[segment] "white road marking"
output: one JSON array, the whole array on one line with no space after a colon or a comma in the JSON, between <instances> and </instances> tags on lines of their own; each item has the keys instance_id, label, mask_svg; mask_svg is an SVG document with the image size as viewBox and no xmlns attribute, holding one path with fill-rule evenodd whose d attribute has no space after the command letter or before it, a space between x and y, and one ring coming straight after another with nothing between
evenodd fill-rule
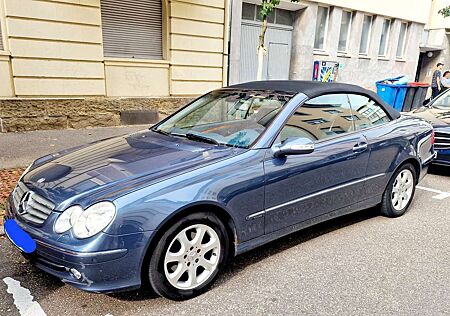
<instances>
[{"instance_id":1,"label":"white road marking","mask_svg":"<svg viewBox=\"0 0 450 316\"><path fill-rule=\"evenodd\" d=\"M450 197L450 193L430 188L419 186L418 186L415 188L422 190L430 192L436 193L438 194L432 197L435 199L442 200Z\"/></svg>"},{"instance_id":2,"label":"white road marking","mask_svg":"<svg viewBox=\"0 0 450 316\"><path fill-rule=\"evenodd\" d=\"M19 281L17 281L9 277L7 277L2 280L7 286L7 292L13 295L14 303L18 310L21 316L46 316L46 314L41 307L38 302L33 301L34 298L29 290L21 286Z\"/></svg>"}]
</instances>

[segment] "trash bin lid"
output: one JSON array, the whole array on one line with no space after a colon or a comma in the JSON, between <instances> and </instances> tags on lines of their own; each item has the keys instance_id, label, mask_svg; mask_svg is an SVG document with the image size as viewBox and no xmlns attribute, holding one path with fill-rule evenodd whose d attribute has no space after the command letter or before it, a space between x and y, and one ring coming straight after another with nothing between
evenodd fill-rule
<instances>
[{"instance_id":1,"label":"trash bin lid","mask_svg":"<svg viewBox=\"0 0 450 316\"><path fill-rule=\"evenodd\" d=\"M416 87L429 87L430 85L430 84L422 82L412 82L408 83L409 86Z\"/></svg>"}]
</instances>

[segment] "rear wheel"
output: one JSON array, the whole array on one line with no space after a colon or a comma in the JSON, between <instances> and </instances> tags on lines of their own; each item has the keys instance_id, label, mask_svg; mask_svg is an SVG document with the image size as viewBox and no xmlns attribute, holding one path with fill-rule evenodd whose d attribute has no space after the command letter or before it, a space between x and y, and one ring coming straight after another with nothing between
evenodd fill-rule
<instances>
[{"instance_id":1,"label":"rear wheel","mask_svg":"<svg viewBox=\"0 0 450 316\"><path fill-rule=\"evenodd\" d=\"M395 172L384 193L381 209L382 214L389 217L397 217L403 215L408 209L414 197L417 180L417 175L414 167L409 163L402 166Z\"/></svg>"},{"instance_id":2,"label":"rear wheel","mask_svg":"<svg viewBox=\"0 0 450 316\"><path fill-rule=\"evenodd\" d=\"M226 229L220 219L212 213L197 213L186 216L177 222L162 235L150 260L149 269L149 276L150 282L155 291L162 296L174 300L182 300L194 297L208 290L225 264L229 249Z\"/></svg>"}]
</instances>

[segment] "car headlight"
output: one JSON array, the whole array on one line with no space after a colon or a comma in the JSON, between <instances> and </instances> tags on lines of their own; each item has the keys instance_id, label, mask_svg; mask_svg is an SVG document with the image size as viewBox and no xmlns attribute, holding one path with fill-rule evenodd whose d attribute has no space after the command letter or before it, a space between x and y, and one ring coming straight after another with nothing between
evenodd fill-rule
<instances>
[{"instance_id":1,"label":"car headlight","mask_svg":"<svg viewBox=\"0 0 450 316\"><path fill-rule=\"evenodd\" d=\"M73 232L76 238L83 239L88 238L97 234L104 229L111 223L114 218L116 213L116 209L114 204L110 202L101 202L91 206L81 213L76 220L73 225Z\"/></svg>"},{"instance_id":2,"label":"car headlight","mask_svg":"<svg viewBox=\"0 0 450 316\"><path fill-rule=\"evenodd\" d=\"M60 234L66 232L71 229L80 216L82 214L83 210L81 206L71 206L62 213L59 217L55 223L54 229L56 233Z\"/></svg>"}]
</instances>

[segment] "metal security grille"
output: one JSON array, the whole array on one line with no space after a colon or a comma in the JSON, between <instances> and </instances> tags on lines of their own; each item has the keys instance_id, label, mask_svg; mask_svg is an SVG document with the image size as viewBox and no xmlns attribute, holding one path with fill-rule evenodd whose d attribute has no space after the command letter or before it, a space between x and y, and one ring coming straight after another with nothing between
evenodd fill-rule
<instances>
[{"instance_id":1,"label":"metal security grille","mask_svg":"<svg viewBox=\"0 0 450 316\"><path fill-rule=\"evenodd\" d=\"M101 0L102 29L103 33L104 56L109 57L141 58L152 59L162 59L163 55L162 42L163 38L162 31L162 0Z\"/></svg>"},{"instance_id":2,"label":"metal security grille","mask_svg":"<svg viewBox=\"0 0 450 316\"><path fill-rule=\"evenodd\" d=\"M2 28L0 23L0 50L4 50L3 41L2 32Z\"/></svg>"},{"instance_id":3,"label":"metal security grille","mask_svg":"<svg viewBox=\"0 0 450 316\"><path fill-rule=\"evenodd\" d=\"M55 208L55 205L51 202L43 198L31 191L20 181L13 192L13 197L14 207L19 216L20 216L29 222L39 225L43 224Z\"/></svg>"}]
</instances>

